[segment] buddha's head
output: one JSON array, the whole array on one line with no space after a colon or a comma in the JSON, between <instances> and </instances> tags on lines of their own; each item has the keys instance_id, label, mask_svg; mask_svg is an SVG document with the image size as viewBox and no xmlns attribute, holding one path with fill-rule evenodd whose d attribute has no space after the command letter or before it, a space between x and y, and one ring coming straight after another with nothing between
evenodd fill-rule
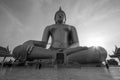
<instances>
[{"instance_id":1,"label":"buddha's head","mask_svg":"<svg viewBox=\"0 0 120 80\"><path fill-rule=\"evenodd\" d=\"M59 9L55 14L55 15L54 19L56 24L62 24L66 22L66 16L65 12L61 9L61 6Z\"/></svg>"}]
</instances>

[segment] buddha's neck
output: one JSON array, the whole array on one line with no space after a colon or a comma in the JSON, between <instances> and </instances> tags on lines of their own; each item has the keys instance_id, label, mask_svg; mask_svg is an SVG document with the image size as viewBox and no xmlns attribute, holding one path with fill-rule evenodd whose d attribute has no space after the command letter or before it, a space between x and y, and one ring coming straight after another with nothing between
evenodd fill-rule
<instances>
[{"instance_id":1,"label":"buddha's neck","mask_svg":"<svg viewBox=\"0 0 120 80\"><path fill-rule=\"evenodd\" d=\"M62 22L56 22L56 24L65 24Z\"/></svg>"}]
</instances>

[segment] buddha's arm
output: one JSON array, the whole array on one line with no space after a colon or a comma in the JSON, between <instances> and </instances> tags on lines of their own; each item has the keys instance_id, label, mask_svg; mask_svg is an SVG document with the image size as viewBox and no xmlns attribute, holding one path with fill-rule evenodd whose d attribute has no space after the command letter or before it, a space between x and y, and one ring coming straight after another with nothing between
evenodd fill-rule
<instances>
[{"instance_id":1,"label":"buddha's arm","mask_svg":"<svg viewBox=\"0 0 120 80\"><path fill-rule=\"evenodd\" d=\"M77 32L75 28L76 27L72 27L71 33L72 41L72 46L71 44L70 48L77 47L79 46L79 42Z\"/></svg>"},{"instance_id":2,"label":"buddha's arm","mask_svg":"<svg viewBox=\"0 0 120 80\"><path fill-rule=\"evenodd\" d=\"M46 27L43 33L42 40L42 42L46 43L45 44L44 46L45 48L48 42L48 40L50 36L50 31L48 27Z\"/></svg>"}]
</instances>

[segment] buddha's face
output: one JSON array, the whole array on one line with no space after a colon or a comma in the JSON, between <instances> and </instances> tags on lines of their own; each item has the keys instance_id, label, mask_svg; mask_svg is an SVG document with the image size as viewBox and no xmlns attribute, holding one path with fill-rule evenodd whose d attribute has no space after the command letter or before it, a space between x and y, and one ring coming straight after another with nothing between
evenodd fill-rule
<instances>
[{"instance_id":1,"label":"buddha's face","mask_svg":"<svg viewBox=\"0 0 120 80\"><path fill-rule=\"evenodd\" d=\"M62 12L58 12L60 13L57 13L55 17L55 21L56 23L60 23L61 24L65 22L65 14Z\"/></svg>"}]
</instances>

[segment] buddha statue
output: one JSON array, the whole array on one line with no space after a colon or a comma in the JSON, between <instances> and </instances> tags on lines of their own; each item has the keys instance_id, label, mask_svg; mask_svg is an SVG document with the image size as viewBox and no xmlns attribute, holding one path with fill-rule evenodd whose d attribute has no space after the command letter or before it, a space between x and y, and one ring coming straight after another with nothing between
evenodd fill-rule
<instances>
[{"instance_id":1,"label":"buddha statue","mask_svg":"<svg viewBox=\"0 0 120 80\"><path fill-rule=\"evenodd\" d=\"M101 47L83 47L79 45L79 42L76 28L73 26L66 24L66 15L64 11L60 7L58 11L56 12L54 17L55 23L55 24L50 25L46 27L43 33L42 41L30 40L29 40L25 42L21 45L18 46L14 48L13 52L13 56L17 59L23 60L23 61L27 60L40 59L55 58L53 57L57 54L56 53L60 52L64 53L67 57L68 61L75 61L81 63L85 63L100 62L105 61L107 56L107 53L105 49ZM46 47L48 43L48 41L51 36L51 43L50 48L47 49Z\"/></svg>"}]
</instances>

